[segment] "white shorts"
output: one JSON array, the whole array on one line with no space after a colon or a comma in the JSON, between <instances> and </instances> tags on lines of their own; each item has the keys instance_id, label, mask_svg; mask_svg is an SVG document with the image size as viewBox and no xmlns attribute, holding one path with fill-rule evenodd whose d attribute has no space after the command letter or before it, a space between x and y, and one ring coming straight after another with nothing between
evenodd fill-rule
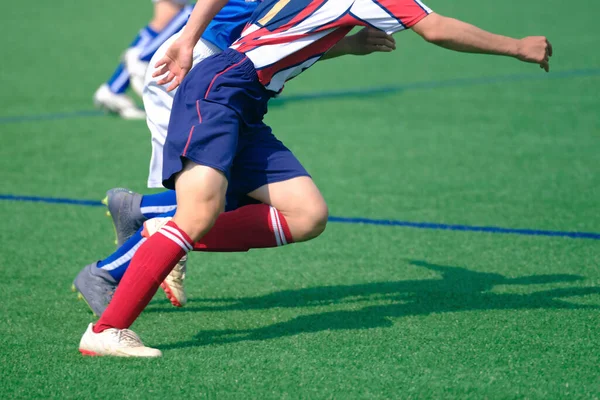
<instances>
[{"instance_id":1,"label":"white shorts","mask_svg":"<svg viewBox=\"0 0 600 400\"><path fill-rule=\"evenodd\" d=\"M176 91L166 92L167 85L157 85L158 78L152 78L152 74L155 70L154 66L164 55L171 44L179 37L181 33L177 33L160 46L150 61L148 69L146 73L143 94L143 101L147 117L147 124L151 134L152 153L149 170L148 185L149 188L162 188L162 177L163 149L166 138L167 132L174 96ZM193 55L193 67L204 59L210 56L221 52L219 48L206 41L201 39L194 48Z\"/></svg>"}]
</instances>

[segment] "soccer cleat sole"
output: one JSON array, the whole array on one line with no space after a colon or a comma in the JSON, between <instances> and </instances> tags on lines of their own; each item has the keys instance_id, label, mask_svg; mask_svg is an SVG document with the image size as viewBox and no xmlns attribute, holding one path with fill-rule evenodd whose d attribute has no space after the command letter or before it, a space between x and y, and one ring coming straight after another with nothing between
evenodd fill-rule
<instances>
[{"instance_id":1,"label":"soccer cleat sole","mask_svg":"<svg viewBox=\"0 0 600 400\"><path fill-rule=\"evenodd\" d=\"M76 285L72 285L71 288L72 292L77 293L77 300L82 301L85 303L90 310L93 316L97 318L99 318L99 316L94 312L92 308L87 301L83 295L79 292L75 286Z\"/></svg>"},{"instance_id":2,"label":"soccer cleat sole","mask_svg":"<svg viewBox=\"0 0 600 400\"><path fill-rule=\"evenodd\" d=\"M164 282L160 285L164 292L165 292L166 296L173 306L178 307L183 307L183 305L179 302L169 286Z\"/></svg>"},{"instance_id":3,"label":"soccer cleat sole","mask_svg":"<svg viewBox=\"0 0 600 400\"><path fill-rule=\"evenodd\" d=\"M110 222L112 222L113 230L115 235L115 239L114 244L117 245L118 243L118 237L116 229L116 226L115 226L113 221ZM108 196L105 196L101 201L101 203L107 207L108 207ZM106 212L106 216L110 218L112 217L110 212L108 209Z\"/></svg>"},{"instance_id":4,"label":"soccer cleat sole","mask_svg":"<svg viewBox=\"0 0 600 400\"><path fill-rule=\"evenodd\" d=\"M97 353L90 351L82 349L78 349L80 353L84 356L92 356L90 357L100 356Z\"/></svg>"}]
</instances>

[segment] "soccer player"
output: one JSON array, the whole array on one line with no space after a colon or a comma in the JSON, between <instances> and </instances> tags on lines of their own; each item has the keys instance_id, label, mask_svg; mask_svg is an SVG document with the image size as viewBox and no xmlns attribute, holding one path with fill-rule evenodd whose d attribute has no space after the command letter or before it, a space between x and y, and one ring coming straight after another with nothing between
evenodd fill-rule
<instances>
[{"instance_id":1,"label":"soccer player","mask_svg":"<svg viewBox=\"0 0 600 400\"><path fill-rule=\"evenodd\" d=\"M141 225L145 220L175 209L176 199L173 191L143 197L123 189L112 189L107 194L106 203L115 226L118 248L116 252L104 259L86 266L78 275L73 283L73 290L79 292L79 297L85 300L95 315L100 316L110 299L115 288L128 266L129 262L135 251L144 240L141 235ZM152 72L144 67L142 73L146 73L142 93L144 105L148 112L147 121L152 137L152 155L148 183L150 188L161 187L162 165L162 148L166 135L172 101L173 93L167 92L165 87L157 84L157 80L152 78ZM242 29L260 2L249 0L231 0L214 18L194 47L193 56L194 63L225 49L240 36ZM171 43L176 37L173 33L181 28L189 15L189 9L184 7L188 0L155 1L155 12L163 24L169 19L172 23L162 32L171 34ZM174 305L181 306L186 302L183 286L186 259L184 258L163 283L163 288ZM164 37L158 50L152 48L152 55L158 53L154 59L158 60L163 56L167 47ZM124 74L128 75L124 68Z\"/></svg>"},{"instance_id":2,"label":"soccer player","mask_svg":"<svg viewBox=\"0 0 600 400\"><path fill-rule=\"evenodd\" d=\"M117 285L126 271L135 252L145 240L142 234L142 225L146 220L158 217L173 217L176 206L175 191L168 191L152 195L143 196L121 188L109 190L105 199L116 230L118 249L107 257L84 267L73 281L73 288L88 305L96 316L100 316L110 301ZM174 93L166 91L166 86L157 84L158 79L152 78L152 71L148 71L143 96L148 125L152 138L152 153L148 183L149 187L162 187L162 155ZM258 4L241 0L230 0L214 19L194 48L193 55L193 66L210 55L219 53L239 37L243 27ZM331 50L326 58L348 54L364 55L374 52L388 52L395 49L394 39L381 30L366 28L356 34L347 36ZM187 257L184 256L160 285L173 305L179 307L183 306L187 300L184 285ZM233 211L245 205L259 203L246 195L261 184L266 177L256 175L255 179L260 181L257 185L240 187L246 179L242 177L229 187L225 211ZM203 251L246 251L257 246L270 247L285 244L277 239L276 230L269 236L272 240L260 243L248 242L234 246L212 240L212 233L205 241ZM217 235L235 236L237 232L228 232L240 228L239 224L229 223L234 218L242 219L252 209L243 209L236 213L223 215L214 228ZM151 61L156 62L162 58L169 47L181 34L176 34L159 48ZM150 222L147 227L148 234L153 233L164 219ZM307 174L303 168L284 176L288 179Z\"/></svg>"},{"instance_id":3,"label":"soccer player","mask_svg":"<svg viewBox=\"0 0 600 400\"><path fill-rule=\"evenodd\" d=\"M100 86L94 94L94 103L97 107L117 114L125 119L142 119L146 117L144 111L138 108L133 100L125 93L129 86L141 97L144 78L150 60L160 45L177 32L185 25L193 7L188 0L153 0L154 6L154 15L149 24L140 30L135 38L123 55L123 60L117 67L108 81Z\"/></svg>"},{"instance_id":4,"label":"soccer player","mask_svg":"<svg viewBox=\"0 0 600 400\"><path fill-rule=\"evenodd\" d=\"M276 176L280 172L274 164L279 161L269 150L271 145L290 155L262 121L270 98L281 91L286 81L298 75L316 62L355 26L373 26L390 34L410 28L427 41L455 51L511 56L523 61L537 64L548 72L552 47L544 36L515 39L486 32L472 25L436 14L418 0L265 0L257 9L239 39L227 50L203 61L183 80L192 65L191 57L193 47L211 19L224 4L226 0L205 0L196 6L180 38L171 45L155 74L168 74L159 83L170 83L170 90L182 84L175 96L164 152L163 185L176 190L177 209L174 217L138 249L111 302L97 323L89 325L80 342L79 350L83 353L99 355L153 357L162 356L160 350L146 347L135 333L128 329L148 303L160 284L180 258L209 234L223 207L227 188L236 172L243 168L251 179L257 168L267 176ZM284 233L280 240L304 241L318 236L325 228L327 209L321 194L307 175L265 184L251 193L254 198L272 205L277 212L275 221ZM239 236L254 234L240 230ZM289 157L289 169L294 167Z\"/></svg>"}]
</instances>

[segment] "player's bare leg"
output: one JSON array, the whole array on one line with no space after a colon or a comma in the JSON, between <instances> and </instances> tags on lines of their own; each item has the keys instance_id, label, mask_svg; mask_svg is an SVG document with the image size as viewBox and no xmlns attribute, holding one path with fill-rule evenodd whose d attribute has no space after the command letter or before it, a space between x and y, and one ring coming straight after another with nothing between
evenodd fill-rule
<instances>
[{"instance_id":1,"label":"player's bare leg","mask_svg":"<svg viewBox=\"0 0 600 400\"><path fill-rule=\"evenodd\" d=\"M187 161L184 167L175 180L175 190L177 198L177 209L172 221L194 241L198 240L209 231L218 216L224 209L227 180L222 173L212 168Z\"/></svg>"},{"instance_id":2,"label":"player's bare leg","mask_svg":"<svg viewBox=\"0 0 600 400\"><path fill-rule=\"evenodd\" d=\"M187 161L184 167L175 180L175 185L178 198L178 208L173 220L168 222L161 230L152 236L138 249L111 302L97 323L86 331L80 344L80 353L107 356L160 356L160 351L145 347L137 335L128 329L150 301L161 283L179 260L192 249L193 241L200 239L212 226L223 208L227 183L225 176L217 170Z\"/></svg>"}]
</instances>

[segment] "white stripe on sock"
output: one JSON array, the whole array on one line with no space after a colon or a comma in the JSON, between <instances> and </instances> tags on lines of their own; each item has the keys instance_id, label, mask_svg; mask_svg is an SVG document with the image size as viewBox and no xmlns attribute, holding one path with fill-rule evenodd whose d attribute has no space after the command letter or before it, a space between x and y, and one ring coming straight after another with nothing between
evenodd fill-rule
<instances>
[{"instance_id":1,"label":"white stripe on sock","mask_svg":"<svg viewBox=\"0 0 600 400\"><path fill-rule=\"evenodd\" d=\"M284 231L283 230L280 219L279 212L275 209L273 208L275 216L276 216L277 224L279 230L280 238L281 236L282 245L286 245L287 243Z\"/></svg>"},{"instance_id":2,"label":"white stripe on sock","mask_svg":"<svg viewBox=\"0 0 600 400\"><path fill-rule=\"evenodd\" d=\"M135 253L138 249L146 240L146 238L143 238L126 253L114 261L101 267L103 270L110 271L120 267L121 266L132 259Z\"/></svg>"},{"instance_id":3,"label":"white stripe on sock","mask_svg":"<svg viewBox=\"0 0 600 400\"><path fill-rule=\"evenodd\" d=\"M181 232L174 228L170 226L166 225L164 225L162 229L164 229L177 236L182 242L188 246L189 250L192 250L193 246L187 241Z\"/></svg>"},{"instance_id":4,"label":"white stripe on sock","mask_svg":"<svg viewBox=\"0 0 600 400\"><path fill-rule=\"evenodd\" d=\"M166 237L178 245L187 253L189 249L184 242L182 242L179 238L174 235L163 229L162 229L157 232L158 233L159 233Z\"/></svg>"},{"instance_id":5,"label":"white stripe on sock","mask_svg":"<svg viewBox=\"0 0 600 400\"><path fill-rule=\"evenodd\" d=\"M176 209L177 205L172 205L168 206L149 206L141 207L139 211L143 214L161 214L172 211L172 210Z\"/></svg>"},{"instance_id":6,"label":"white stripe on sock","mask_svg":"<svg viewBox=\"0 0 600 400\"><path fill-rule=\"evenodd\" d=\"M126 83L129 78L129 74L127 70L124 68L116 79L110 84L110 88L111 92L115 93L119 91Z\"/></svg>"},{"instance_id":7,"label":"white stripe on sock","mask_svg":"<svg viewBox=\"0 0 600 400\"><path fill-rule=\"evenodd\" d=\"M140 36L140 40L132 47L135 48L139 48L141 52L141 50L152 41L153 38L150 35L144 28L139 34Z\"/></svg>"},{"instance_id":8,"label":"white stripe on sock","mask_svg":"<svg viewBox=\"0 0 600 400\"><path fill-rule=\"evenodd\" d=\"M281 246L282 245L280 237L278 232L278 228L274 211L274 207L270 207L270 212L271 222L273 229L277 245L277 246Z\"/></svg>"}]
</instances>

